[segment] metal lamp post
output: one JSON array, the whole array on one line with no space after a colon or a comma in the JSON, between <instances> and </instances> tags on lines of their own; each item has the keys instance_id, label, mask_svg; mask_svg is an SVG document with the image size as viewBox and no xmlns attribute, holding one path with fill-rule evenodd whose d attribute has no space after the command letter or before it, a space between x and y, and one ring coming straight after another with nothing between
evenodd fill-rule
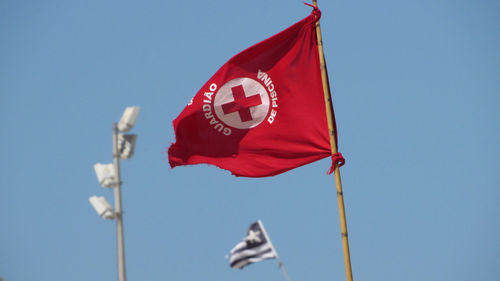
<instances>
[{"instance_id":1,"label":"metal lamp post","mask_svg":"<svg viewBox=\"0 0 500 281\"><path fill-rule=\"evenodd\" d=\"M113 164L102 164L98 163L94 167L99 181L102 186L114 188L114 197L115 205L113 211L108 202L102 197L93 196L88 199L98 214L105 219L115 219L116 223L117 258L118 272L118 281L126 281L125 257L124 248L123 213L122 209L121 190L120 163L120 159L130 159L133 153L136 137L136 135L124 135L119 132L125 132L131 129L134 125L140 108L136 106L131 107L127 107L119 123L113 123Z\"/></svg>"}]
</instances>

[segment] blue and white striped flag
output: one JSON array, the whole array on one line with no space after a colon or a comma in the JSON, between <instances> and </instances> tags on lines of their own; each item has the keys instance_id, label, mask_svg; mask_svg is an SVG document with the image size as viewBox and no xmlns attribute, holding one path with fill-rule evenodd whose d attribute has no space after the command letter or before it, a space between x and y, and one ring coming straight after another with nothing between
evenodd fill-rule
<instances>
[{"instance_id":1,"label":"blue and white striped flag","mask_svg":"<svg viewBox=\"0 0 500 281\"><path fill-rule=\"evenodd\" d=\"M277 255L260 220L251 225L248 230L247 236L240 241L231 251L230 260L230 267L241 269L247 265L267 259L277 258Z\"/></svg>"}]
</instances>

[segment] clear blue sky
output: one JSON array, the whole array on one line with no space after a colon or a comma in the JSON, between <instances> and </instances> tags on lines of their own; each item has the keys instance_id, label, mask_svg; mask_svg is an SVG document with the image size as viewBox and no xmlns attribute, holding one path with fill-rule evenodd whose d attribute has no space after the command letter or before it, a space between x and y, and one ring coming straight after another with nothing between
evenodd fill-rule
<instances>
[{"instance_id":1,"label":"clear blue sky","mask_svg":"<svg viewBox=\"0 0 500 281\"><path fill-rule=\"evenodd\" d=\"M139 105L142 109L133 132L139 134L135 157L122 163L126 258L128 281L193 280L259 281L285 280L274 259L252 265L242 271L230 269L225 254L243 237L249 224L261 218L292 280L345 280L337 204L333 176L326 176L330 163L325 159L275 177L259 179L235 178L226 171L206 165L170 168L164 151L175 140L171 123L198 89L234 54L274 34L308 15L311 10L299 1L24 1L4 0L0 2L0 276L7 281L51 280L60 281L116 280L115 224L98 217L87 200L92 195L101 195L113 202L113 191L100 187L94 174L93 164L111 162L111 128L126 106ZM500 1L318 1L323 13L321 23L339 133L339 147L348 163L341 169L348 222L354 280L360 281L385 280L491 281L500 278L500 107Z\"/></svg>"}]
</instances>

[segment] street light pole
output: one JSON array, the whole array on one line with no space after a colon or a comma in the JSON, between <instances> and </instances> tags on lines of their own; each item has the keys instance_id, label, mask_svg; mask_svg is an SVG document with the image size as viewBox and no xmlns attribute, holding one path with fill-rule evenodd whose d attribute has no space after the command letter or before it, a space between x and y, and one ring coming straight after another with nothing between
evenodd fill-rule
<instances>
[{"instance_id":1,"label":"street light pole","mask_svg":"<svg viewBox=\"0 0 500 281\"><path fill-rule=\"evenodd\" d=\"M118 126L116 122L113 125L113 154L115 173L117 180L114 192L115 202L115 215L116 225L117 247L117 253L118 275L118 281L126 281L125 259L124 246L123 219L122 213L121 190L120 163L120 156L118 150Z\"/></svg>"},{"instance_id":2,"label":"street light pole","mask_svg":"<svg viewBox=\"0 0 500 281\"><path fill-rule=\"evenodd\" d=\"M89 201L99 216L105 219L116 219L117 260L118 276L118 281L126 281L125 255L124 250L123 212L122 207L121 190L120 159L130 159L134 152L134 147L138 136L134 134L121 134L133 128L140 109L137 105L126 108L119 122L113 124L113 132L112 136L113 148L113 164L104 164L98 163L93 166L98 180L102 187L110 188L114 188L114 197L115 202L114 210L104 197L100 196L90 196Z\"/></svg>"}]
</instances>

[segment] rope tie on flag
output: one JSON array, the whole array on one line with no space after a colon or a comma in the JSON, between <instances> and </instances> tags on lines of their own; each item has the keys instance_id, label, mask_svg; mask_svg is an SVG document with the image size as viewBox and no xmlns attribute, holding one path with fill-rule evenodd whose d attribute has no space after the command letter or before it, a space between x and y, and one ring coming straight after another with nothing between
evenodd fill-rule
<instances>
[{"instance_id":1,"label":"rope tie on flag","mask_svg":"<svg viewBox=\"0 0 500 281\"><path fill-rule=\"evenodd\" d=\"M320 19L321 15L321 11L317 7L310 4L304 2L304 4L313 8L313 12L312 12L315 17L315 19L316 21Z\"/></svg>"},{"instance_id":2,"label":"rope tie on flag","mask_svg":"<svg viewBox=\"0 0 500 281\"><path fill-rule=\"evenodd\" d=\"M338 153L335 153L331 156L332 160L332 164L327 174L329 175L333 173L337 165L340 167L344 165L345 164L345 160L341 153L340 152L336 152Z\"/></svg>"}]
</instances>

